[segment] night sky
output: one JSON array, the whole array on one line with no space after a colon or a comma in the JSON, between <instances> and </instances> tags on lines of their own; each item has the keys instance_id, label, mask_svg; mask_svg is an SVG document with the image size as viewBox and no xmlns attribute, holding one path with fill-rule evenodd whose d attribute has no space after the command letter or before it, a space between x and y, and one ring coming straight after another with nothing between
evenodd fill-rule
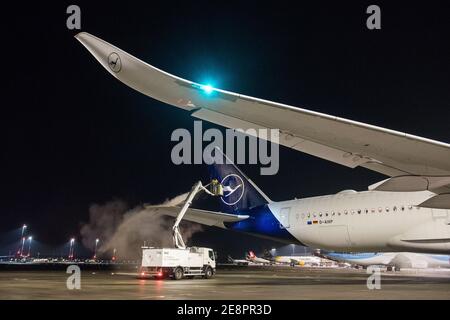
<instances>
[{"instance_id":1,"label":"night sky","mask_svg":"<svg viewBox=\"0 0 450 320\"><path fill-rule=\"evenodd\" d=\"M186 1L161 5L150 2L76 2L82 10L82 29L107 41L155 66L178 76L201 83L212 82L219 88L385 127L450 143L450 18L442 2L426 1L419 6L408 1L395 5L379 2L382 13L382 30L369 31L366 27L366 7L373 2L350 3L339 1L305 3L273 1L271 5L258 2L247 3ZM206 176L205 165L176 166L171 163L170 153L174 143L169 140L175 128L192 128L194 119L186 112L151 99L134 91L113 78L73 36L76 32L66 29L66 7L73 2L20 4L2 11L2 54L1 153L0 234L5 237L26 222L38 242L55 246L65 243L73 235L78 236L81 222L87 222L89 205L120 199L132 206L144 203L158 203L188 190L197 178ZM280 172L275 176L259 176L259 166L242 166L243 170L275 201L333 193L345 189L363 190L384 177L363 168L351 169L282 147L280 148ZM216 229L209 229L193 238L198 244L224 248L235 255L252 248L258 251L275 244L269 241Z\"/></svg>"}]
</instances>

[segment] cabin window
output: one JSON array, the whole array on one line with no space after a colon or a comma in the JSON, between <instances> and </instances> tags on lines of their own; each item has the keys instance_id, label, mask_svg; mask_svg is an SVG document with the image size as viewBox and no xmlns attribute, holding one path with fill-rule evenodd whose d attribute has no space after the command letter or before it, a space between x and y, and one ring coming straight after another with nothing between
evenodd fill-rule
<instances>
[{"instance_id":1,"label":"cabin window","mask_svg":"<svg viewBox=\"0 0 450 320\"><path fill-rule=\"evenodd\" d=\"M369 212L369 211L366 207L365 212L367 215Z\"/></svg>"},{"instance_id":2,"label":"cabin window","mask_svg":"<svg viewBox=\"0 0 450 320\"><path fill-rule=\"evenodd\" d=\"M329 216L328 212L324 214L327 216L328 217Z\"/></svg>"},{"instance_id":3,"label":"cabin window","mask_svg":"<svg viewBox=\"0 0 450 320\"><path fill-rule=\"evenodd\" d=\"M395 212L397 211L397 207L395 205L393 208L394 213Z\"/></svg>"},{"instance_id":4,"label":"cabin window","mask_svg":"<svg viewBox=\"0 0 450 320\"><path fill-rule=\"evenodd\" d=\"M374 209L373 207L371 210L372 213L375 213L376 211L375 207Z\"/></svg>"},{"instance_id":5,"label":"cabin window","mask_svg":"<svg viewBox=\"0 0 450 320\"><path fill-rule=\"evenodd\" d=\"M411 205L409 205L408 208L410 210L412 210L413 206Z\"/></svg>"},{"instance_id":6,"label":"cabin window","mask_svg":"<svg viewBox=\"0 0 450 320\"><path fill-rule=\"evenodd\" d=\"M362 210L360 209L357 210L358 214L361 214Z\"/></svg>"},{"instance_id":7,"label":"cabin window","mask_svg":"<svg viewBox=\"0 0 450 320\"><path fill-rule=\"evenodd\" d=\"M402 205L401 207L401 211L404 211L405 210L405 206Z\"/></svg>"},{"instance_id":8,"label":"cabin window","mask_svg":"<svg viewBox=\"0 0 450 320\"><path fill-rule=\"evenodd\" d=\"M319 216L322 217L324 215L321 213L319 213Z\"/></svg>"},{"instance_id":9,"label":"cabin window","mask_svg":"<svg viewBox=\"0 0 450 320\"><path fill-rule=\"evenodd\" d=\"M382 208L380 206L378 209L379 214L380 213L382 212Z\"/></svg>"},{"instance_id":10,"label":"cabin window","mask_svg":"<svg viewBox=\"0 0 450 320\"><path fill-rule=\"evenodd\" d=\"M348 215L348 211L346 209L344 212L345 215Z\"/></svg>"}]
</instances>

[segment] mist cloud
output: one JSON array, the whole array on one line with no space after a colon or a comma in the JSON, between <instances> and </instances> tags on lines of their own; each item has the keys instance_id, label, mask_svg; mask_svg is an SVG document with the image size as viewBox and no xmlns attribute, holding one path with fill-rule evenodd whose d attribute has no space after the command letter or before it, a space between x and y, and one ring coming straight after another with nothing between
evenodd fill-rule
<instances>
[{"instance_id":1,"label":"mist cloud","mask_svg":"<svg viewBox=\"0 0 450 320\"><path fill-rule=\"evenodd\" d=\"M135 259L141 256L141 248L145 240L146 245L158 247L172 246L172 228L174 219L163 215L151 209L146 209L141 206L130 209L125 202L119 200L115 200L102 204L94 204L89 207L89 223L82 225L80 232L83 244L90 249L94 249L95 241L96 237L100 239L98 250L98 255L109 254L115 249L117 250L117 255L119 259ZM183 235L183 239L187 242L195 232L202 230L200 225L187 222L183 222L180 228ZM188 194L182 194L166 201L162 205L176 205L182 203Z\"/></svg>"}]
</instances>

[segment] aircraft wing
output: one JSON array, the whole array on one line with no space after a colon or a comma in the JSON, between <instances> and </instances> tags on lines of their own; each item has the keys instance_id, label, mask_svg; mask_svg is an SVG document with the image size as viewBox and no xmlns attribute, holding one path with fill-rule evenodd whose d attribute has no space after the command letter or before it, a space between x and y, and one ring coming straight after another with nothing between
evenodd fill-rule
<instances>
[{"instance_id":1,"label":"aircraft wing","mask_svg":"<svg viewBox=\"0 0 450 320\"><path fill-rule=\"evenodd\" d=\"M183 220L194 222L209 226L214 226L224 228L223 222L235 222L247 219L250 216L246 215L236 215L212 211L202 210L200 209L188 208ZM158 213L169 216L176 217L182 208L177 206L163 205L146 205L144 209L150 210L153 212Z\"/></svg>"},{"instance_id":2,"label":"aircraft wing","mask_svg":"<svg viewBox=\"0 0 450 320\"><path fill-rule=\"evenodd\" d=\"M381 173L390 177L407 177L400 183L385 184L380 190L401 191L410 184L408 177L414 181L418 176L433 180L435 184L426 184L427 189L437 193L450 193L450 144L445 143L321 113L218 89L206 87L202 85L170 74L154 67L138 59L118 48L92 35L82 32L75 36L113 76L132 88L152 98L189 111L193 117L214 123L228 128L251 129L280 129L280 144L293 149L352 168L360 166ZM416 183L420 188L424 184Z\"/></svg>"}]
</instances>

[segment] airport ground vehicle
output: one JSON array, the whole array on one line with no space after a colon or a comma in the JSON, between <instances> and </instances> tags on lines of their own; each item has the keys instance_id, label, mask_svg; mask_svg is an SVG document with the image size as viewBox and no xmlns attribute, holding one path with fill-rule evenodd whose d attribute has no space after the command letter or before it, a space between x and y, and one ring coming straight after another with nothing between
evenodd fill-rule
<instances>
[{"instance_id":1,"label":"airport ground vehicle","mask_svg":"<svg viewBox=\"0 0 450 320\"><path fill-rule=\"evenodd\" d=\"M207 279L212 277L216 271L216 261L214 252L211 248L197 247L186 247L184 240L183 240L179 229L179 225L189 207L197 194L202 191L212 196L219 196L223 195L222 187L216 179L210 183L205 188L199 180L192 188L176 218L174 225L172 229L173 235L173 241L175 248L161 248L143 247L142 256L142 261L140 273L140 278L153 277L163 278L170 277L177 280L187 277L202 276ZM211 188L208 191L207 187Z\"/></svg>"},{"instance_id":2,"label":"airport ground vehicle","mask_svg":"<svg viewBox=\"0 0 450 320\"><path fill-rule=\"evenodd\" d=\"M200 247L176 248L155 248L143 247L143 252L140 276L142 278L152 277L159 278L166 278L170 277L177 280L187 277L201 276L206 279L213 277L216 271L216 266L215 255L212 249Z\"/></svg>"}]
</instances>

